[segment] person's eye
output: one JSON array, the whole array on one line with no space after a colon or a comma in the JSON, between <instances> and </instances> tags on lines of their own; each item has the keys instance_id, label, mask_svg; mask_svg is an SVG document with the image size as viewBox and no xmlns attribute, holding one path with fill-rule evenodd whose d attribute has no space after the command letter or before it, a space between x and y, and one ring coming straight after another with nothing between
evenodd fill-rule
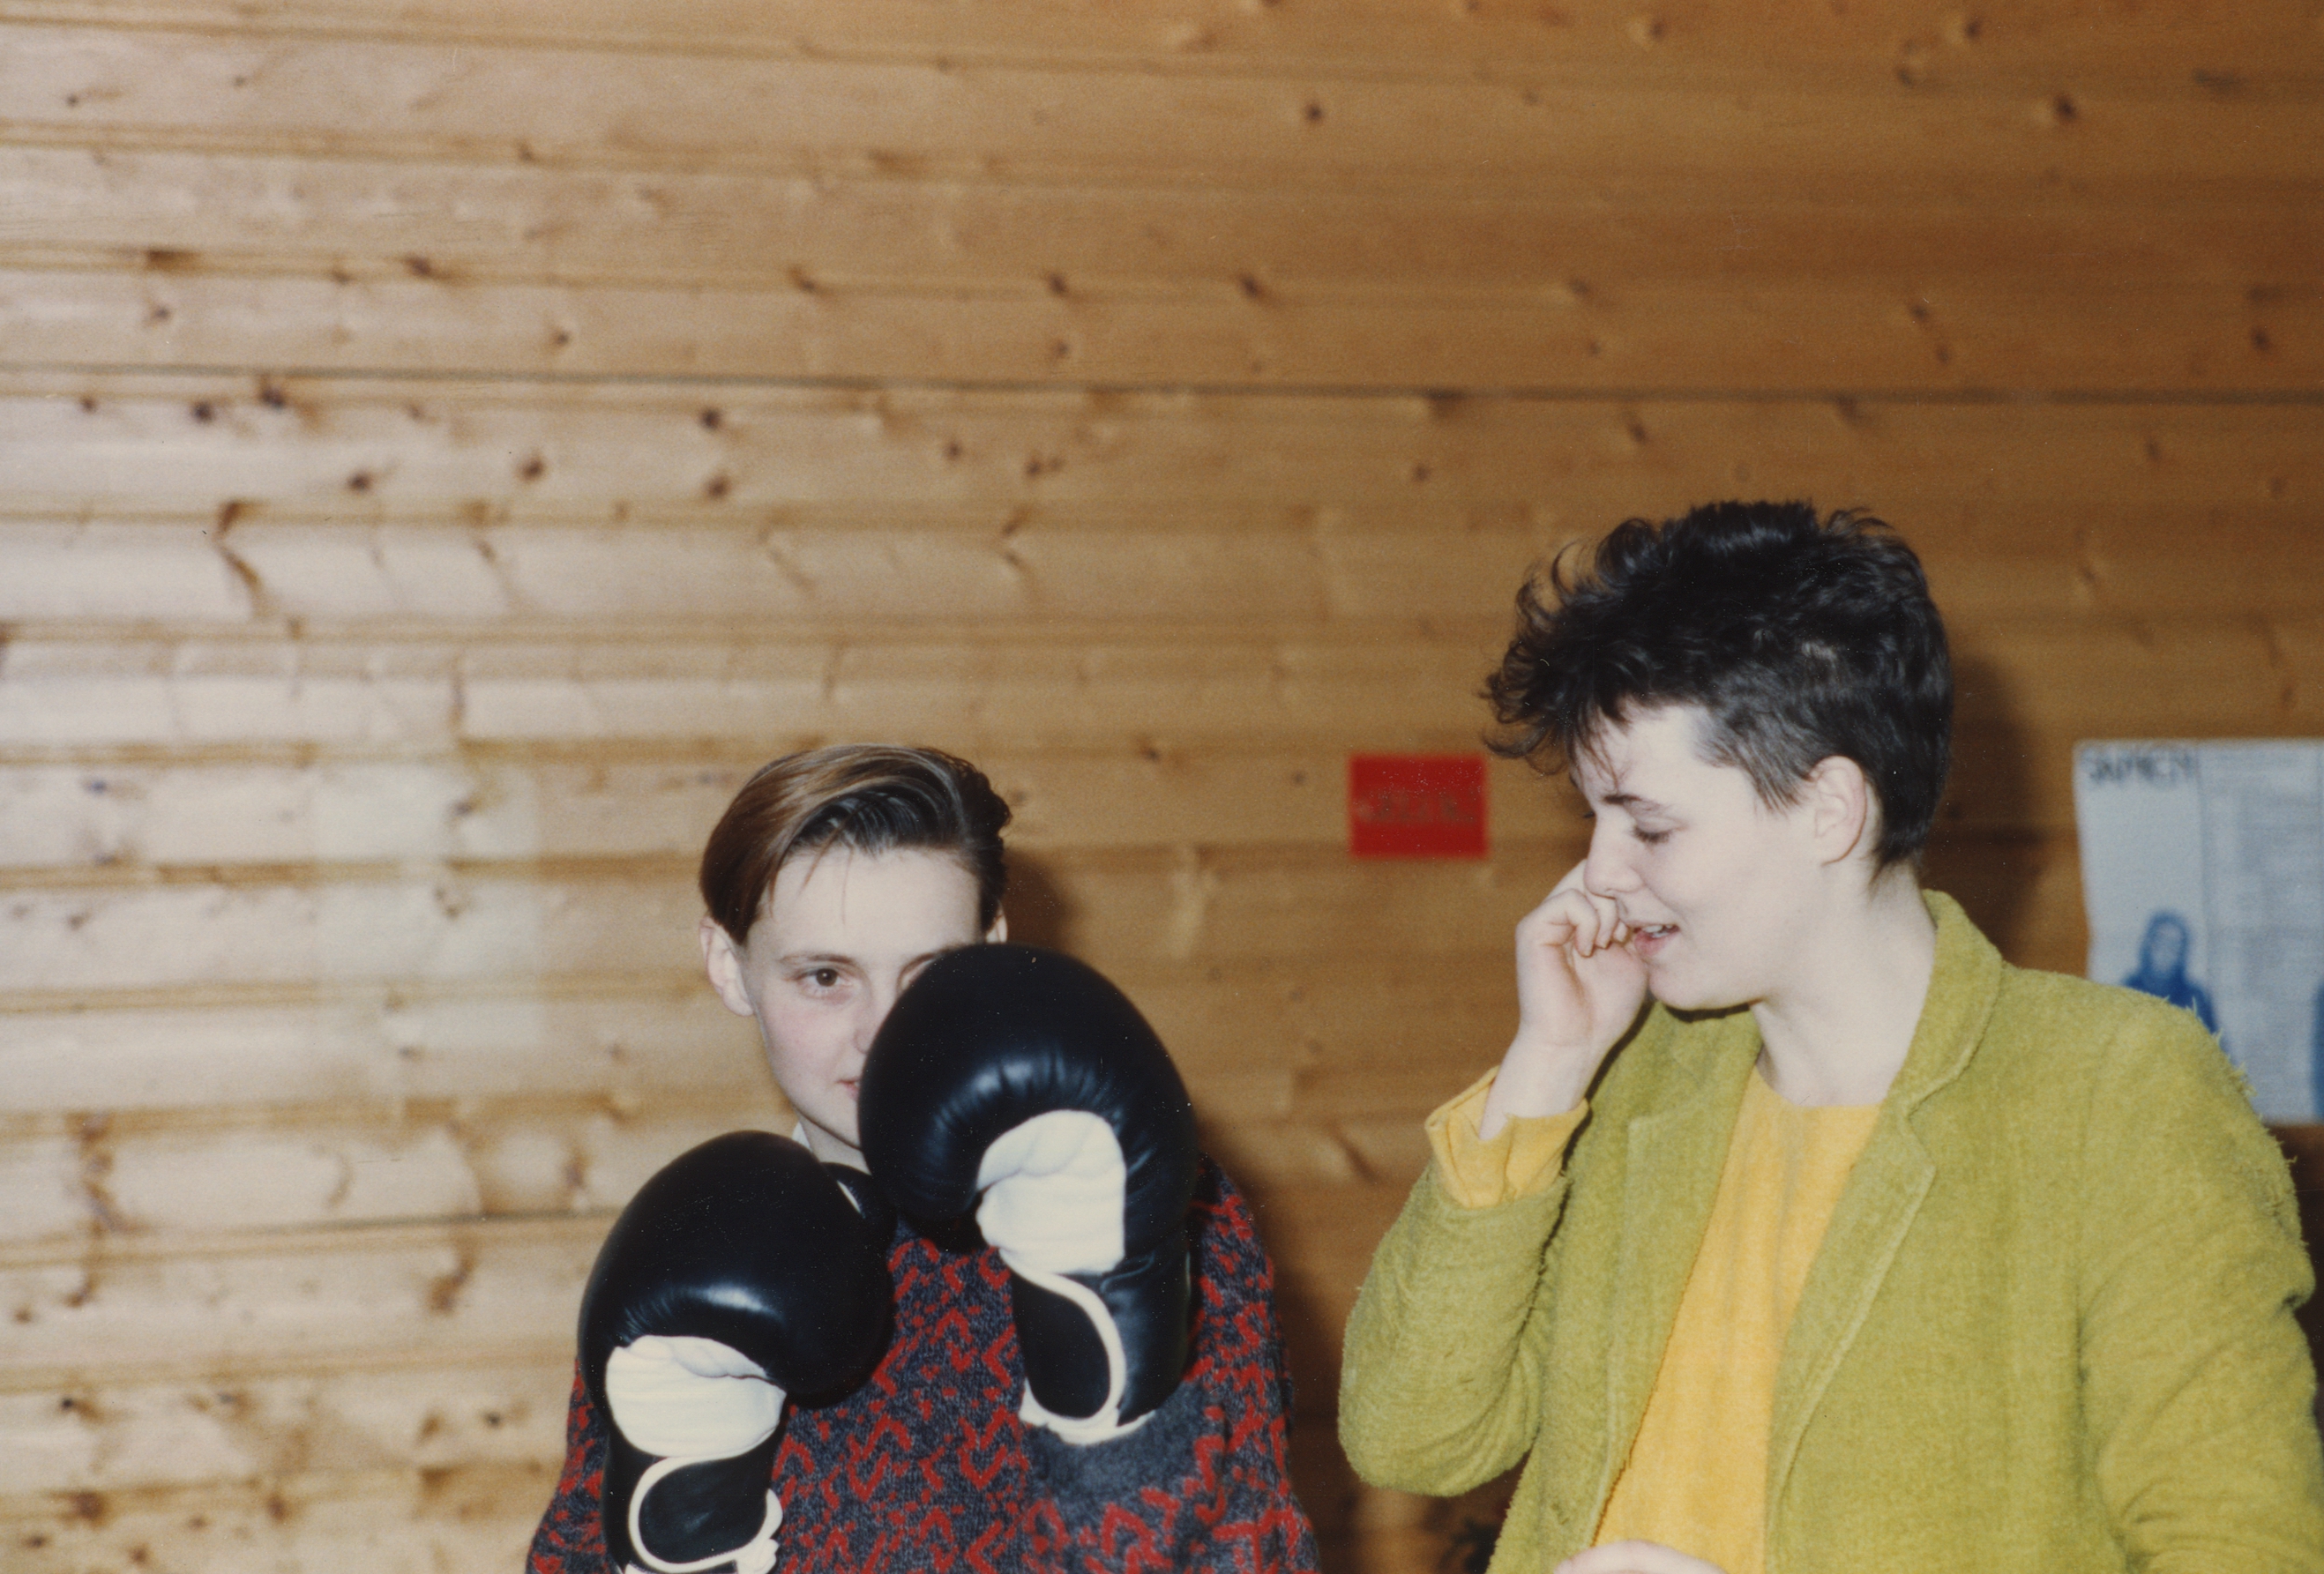
<instances>
[{"instance_id":1,"label":"person's eye","mask_svg":"<svg viewBox=\"0 0 2324 1574\"><path fill-rule=\"evenodd\" d=\"M830 966L822 966L807 970L799 975L799 982L811 993L828 992L837 989L844 980L844 975L840 969Z\"/></svg>"},{"instance_id":2,"label":"person's eye","mask_svg":"<svg viewBox=\"0 0 2324 1574\"><path fill-rule=\"evenodd\" d=\"M1648 846L1657 846L1667 841L1673 833L1667 828L1652 830L1633 826L1633 833L1638 842Z\"/></svg>"}]
</instances>

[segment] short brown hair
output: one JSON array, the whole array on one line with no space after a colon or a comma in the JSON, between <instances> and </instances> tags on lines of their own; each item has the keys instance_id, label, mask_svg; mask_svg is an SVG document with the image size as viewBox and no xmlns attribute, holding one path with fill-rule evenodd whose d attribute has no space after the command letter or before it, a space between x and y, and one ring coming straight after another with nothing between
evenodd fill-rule
<instances>
[{"instance_id":1,"label":"short brown hair","mask_svg":"<svg viewBox=\"0 0 2324 1574\"><path fill-rule=\"evenodd\" d=\"M736 942L745 941L781 867L795 851L840 845L873 854L901 849L931 850L954 856L977 882L981 928L989 930L999 916L1007 879L1001 833L1012 814L981 771L963 759L933 749L849 743L795 753L764 765L745 782L707 840L700 868L699 888L709 914Z\"/></svg>"}]
</instances>

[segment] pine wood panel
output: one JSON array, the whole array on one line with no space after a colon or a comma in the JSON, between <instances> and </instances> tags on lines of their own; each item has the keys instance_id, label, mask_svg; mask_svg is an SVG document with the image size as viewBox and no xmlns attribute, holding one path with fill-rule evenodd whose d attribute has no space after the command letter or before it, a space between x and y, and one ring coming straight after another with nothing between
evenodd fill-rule
<instances>
[{"instance_id":1,"label":"pine wood panel","mask_svg":"<svg viewBox=\"0 0 2324 1574\"><path fill-rule=\"evenodd\" d=\"M78 765L0 752L0 887L41 883L47 870L85 885L269 877L268 866L320 865L314 878L382 878L381 865L416 861L477 872L511 861L667 859L677 879L743 778L771 754L816 739L769 735L724 747L606 750L585 764L567 745L474 746L453 757L395 758L359 749L292 750L278 759L254 759L230 742L208 750L88 750ZM1343 750L1327 744L1305 749L1117 745L1037 752L994 750L966 733L930 735L974 754L1014 809L1010 842L1028 868L1087 850L1342 845L1345 835ZM2120 658L2106 636L2167 667L2182 644L2242 650L2246 666L2213 672L2225 692L2253 695L2261 717L2300 677L2277 666L2279 646L2297 640L2306 624L2230 622L2034 631L2007 638L1955 630L1969 695L1958 732L1942 824L1960 829L2062 831L2072 825L2071 752L2029 737L2009 695L2047 683L2041 663L2054 649L2092 642L2099 665ZM1580 834L1571 789L1517 763L1494 760L1489 769L1489 832L1498 847ZM2227 720L2195 704L2173 711L2145 696L2134 721L2152 735L2193 735ZM1466 734L1448 732L1448 746L1473 753L1487 728L1480 704ZM2083 736L2107 718L2078 713L2068 730Z\"/></svg>"},{"instance_id":2,"label":"pine wood panel","mask_svg":"<svg viewBox=\"0 0 2324 1574\"><path fill-rule=\"evenodd\" d=\"M521 373L1129 385L1629 391L1666 379L1681 389L1822 392L1837 389L1977 391L2164 384L2199 390L2307 390L2317 376L2319 297L2304 281L2124 286L2094 301L2089 286L1904 281L1765 285L1616 281L1580 301L1564 281L1524 296L1400 304L1275 297L1256 281L1230 298L1154 301L712 287L673 289L181 278L18 271L0 279L0 324L30 365L286 367L304 371L479 371L503 364ZM2116 332L2126 310L2143 322L2137 336Z\"/></svg>"},{"instance_id":3,"label":"pine wood panel","mask_svg":"<svg viewBox=\"0 0 2324 1574\"><path fill-rule=\"evenodd\" d=\"M551 631L561 619L638 627L810 626L842 609L896 625L1257 621L1271 625L1382 620L1499 634L1514 589L1528 567L1591 536L1570 507L1425 508L1397 519L1367 511L1005 506L915 506L859 518L837 507L609 524L466 524L256 517L219 533L216 518L99 521L0 517L0 549L11 569L0 589L0 614L28 634L119 623L186 631L299 623L318 632L428 625L492 632ZM2233 511L2142 503L2129 493L2069 512L2006 497L1898 497L1893 513L1923 557L1950 624L1968 637L1991 619L2241 619L2324 611L2324 539L2291 509ZM1916 506L1952 517L1915 519Z\"/></svg>"},{"instance_id":4,"label":"pine wood panel","mask_svg":"<svg viewBox=\"0 0 2324 1574\"><path fill-rule=\"evenodd\" d=\"M727 747L799 735L915 736L1007 750L1075 749L1129 736L1141 750L1296 741L1314 748L1472 747L1483 721L1472 694L1496 642L1286 639L1242 646L1190 629L1185 638L1084 644L928 642L779 645L770 640L706 644L635 640L622 647L350 643L16 641L0 692L0 748L305 743L447 750L463 740L510 743L724 740ZM2288 618L1989 625L1960 640L1963 724L2068 743L2077 737L2297 734L2318 726L2324 631L2312 614ZM1331 787L1311 777L1303 797L1320 815Z\"/></svg>"},{"instance_id":5,"label":"pine wood panel","mask_svg":"<svg viewBox=\"0 0 2324 1574\"><path fill-rule=\"evenodd\" d=\"M0 746L73 743L86 747L284 742L446 749L460 740L547 742L575 740L764 739L770 736L980 737L994 744L1037 748L1130 736L1153 747L1195 741L1364 739L1385 748L1418 736L1474 739L1475 715L1468 695L1487 652L1468 643L1405 651L1362 640L1201 644L1151 636L1143 641L1076 645L929 642L779 645L766 641L474 646L324 642L111 645L20 640L8 650L9 684L0 690Z\"/></svg>"},{"instance_id":6,"label":"pine wood panel","mask_svg":"<svg viewBox=\"0 0 2324 1574\"><path fill-rule=\"evenodd\" d=\"M394 1118L416 1102L506 1100L554 1090L615 1116L672 1097L717 1101L752 1119L774 1109L766 1070L748 1030L727 1015L698 976L673 972L664 977L526 978L466 987L405 980L368 987L228 985L0 995L0 1115L114 1131L128 1112L329 1106L361 1101Z\"/></svg>"},{"instance_id":7,"label":"pine wood panel","mask_svg":"<svg viewBox=\"0 0 2324 1574\"><path fill-rule=\"evenodd\" d=\"M189 1235L619 1209L662 1165L699 1143L744 1124L789 1130L781 1100L765 1082L747 1100L586 1101L544 1097L443 1106L272 1106L236 1118L231 1113L0 1122L0 1181L13 1204L0 1228L0 1247L67 1244L95 1234Z\"/></svg>"},{"instance_id":8,"label":"pine wood panel","mask_svg":"<svg viewBox=\"0 0 2324 1574\"><path fill-rule=\"evenodd\" d=\"M310 866L313 880L409 877L413 862L521 875L538 858L586 868L654 861L674 879L686 879L710 828L761 757L700 754L582 763L547 753L495 750L417 759L328 754L300 759L93 758L79 765L0 760L0 886L38 885L51 870L84 887L280 878ZM1090 850L1298 845L1334 851L1345 842L1345 754L1336 748L1154 750L1129 746L1051 753L978 752L979 762L1013 808L1010 842L1030 880L1058 857ZM1578 835L1577 800L1521 763L1490 760L1487 785L1491 832L1499 845Z\"/></svg>"},{"instance_id":9,"label":"pine wood panel","mask_svg":"<svg viewBox=\"0 0 2324 1574\"><path fill-rule=\"evenodd\" d=\"M1267 299L1277 304L1493 305L1540 308L1619 301L1628 288L1717 283L1730 289L1884 289L1898 296L2102 285L2140 290L2259 290L2312 283L2319 218L2292 185L2280 204L2197 192L2167 206L2069 192L2019 211L1858 189L1843 201L1809 202L1775 179L1706 197L1686 183L1666 189L1559 198L1531 189L1467 199L1425 189L1317 191L1289 206L1270 192L1215 186L1039 185L482 164L132 147L105 154L96 180L84 145L0 144L0 178L15 210L0 233L0 256L19 266L143 272L151 287L189 275L378 281L770 288L814 292L1066 297L1076 301Z\"/></svg>"},{"instance_id":10,"label":"pine wood panel","mask_svg":"<svg viewBox=\"0 0 2324 1574\"><path fill-rule=\"evenodd\" d=\"M94 752L87 765L0 765L0 802L13 811L0 888L94 890L216 881L380 882L429 875L527 879L535 859L573 870L619 870L627 860L663 858L673 887L690 880L694 849L742 776L766 756L816 737L755 733L740 740L748 759L655 762L670 749L647 741L643 759L589 766L558 762L558 748L476 750L485 758L414 763L328 752L307 762L152 765L151 749ZM2071 741L2087 736L2292 736L2311 726L2319 630L2308 621L2015 631L2008 640L1980 634L1956 646L1966 693L1941 824L1962 833L2071 831ZM1018 753L986 747L976 733L927 731L921 735L980 758L1018 810L1014 840L1034 882L1022 899L1042 902L1042 870L1058 857L1151 847L1336 849L1344 839L1343 755L1328 742L1300 751L1141 742L1114 750ZM1513 763L1494 763L1490 788L1492 838L1504 850L1580 834L1570 789ZM1474 750L1485 719L1472 707L1441 728L1396 736L1374 725L1350 742ZM2139 680L2126 697L2083 689L2061 695L2049 686L2059 676L2086 685L2116 672Z\"/></svg>"},{"instance_id":11,"label":"pine wood panel","mask_svg":"<svg viewBox=\"0 0 2324 1574\"><path fill-rule=\"evenodd\" d=\"M1457 520L1440 537L1242 527L1241 520L1119 521L1081 517L1019 524L996 511L966 510L916 529L867 522L781 524L747 516L614 526L376 526L304 521L132 525L0 521L0 548L15 569L0 591L0 616L91 627L99 621L235 626L291 618L318 630L429 622L484 630L553 629L559 621L693 627L791 625L848 615L894 625L1210 621L1293 625L1340 617L1496 616L1528 563L1563 544L1560 536L1522 529L1464 529ZM1396 570L1418 554L1429 560L1417 582Z\"/></svg>"},{"instance_id":12,"label":"pine wood panel","mask_svg":"<svg viewBox=\"0 0 2324 1574\"><path fill-rule=\"evenodd\" d=\"M555 1485L555 1467L537 1460L516 1465L434 1469L406 1466L364 1471L301 1473L253 1481L208 1482L186 1488L142 1488L0 1499L0 1531L14 1566L40 1574L84 1574L90 1569L140 1569L160 1565L178 1574L244 1574L255 1565L321 1569L359 1568L383 1574L437 1574L445 1569L503 1569L520 1566L532 1529Z\"/></svg>"},{"instance_id":13,"label":"pine wood panel","mask_svg":"<svg viewBox=\"0 0 2324 1574\"><path fill-rule=\"evenodd\" d=\"M570 1386L570 1362L502 1367L466 1365L306 1372L232 1380L190 1378L32 1385L0 1393L0 1431L13 1440L10 1499L0 1499L0 1521L32 1494L168 1489L401 1466L436 1472L483 1466L530 1466L562 1454L564 1410Z\"/></svg>"},{"instance_id":14,"label":"pine wood panel","mask_svg":"<svg viewBox=\"0 0 2324 1574\"><path fill-rule=\"evenodd\" d=\"M510 872L479 878L447 874L427 884L390 878L321 884L187 885L119 890L15 890L0 908L0 929L8 935L0 990L155 989L219 982L480 979L538 973L698 966L692 931L700 906L682 879L559 880Z\"/></svg>"},{"instance_id":15,"label":"pine wood panel","mask_svg":"<svg viewBox=\"0 0 2324 1574\"><path fill-rule=\"evenodd\" d=\"M1825 507L1872 503L1915 537L1940 537L1961 523L2004 538L2023 514L2095 524L2121 499L2136 513L2209 511L2236 531L2300 524L2324 501L2324 457L2313 401L1884 400L1874 398L1704 399L1259 395L702 386L613 381L548 385L468 377L427 380L21 375L0 391L0 483L14 518L190 515L230 529L288 508L296 517L476 522L738 517L766 510L844 506L855 510L994 504L1055 509L1304 510L1326 523L1336 510L1523 508L1535 529L1594 535L1628 514L1676 512L1707 494L1794 495L1811 487Z\"/></svg>"},{"instance_id":16,"label":"pine wood panel","mask_svg":"<svg viewBox=\"0 0 2324 1574\"><path fill-rule=\"evenodd\" d=\"M1979 99L1917 93L1893 75L1838 76L1812 83L1769 76L1746 95L1625 78L1519 83L1270 78L918 61L899 63L361 41L239 40L210 34L14 28L0 82L0 112L20 137L222 140L227 148L270 137L315 151L385 151L472 160L768 169L805 172L1072 178L1094 170L1273 189L1419 186L1462 190L1635 196L1643 180L1684 180L1709 195L1737 171L1784 170L1788 190L1844 201L1868 168L1895 193L1956 198L1980 180L2027 194L2059 180L2151 193L2314 182L2310 103L2218 91L2184 78L2171 90L2102 79L2032 89L2014 82Z\"/></svg>"},{"instance_id":17,"label":"pine wood panel","mask_svg":"<svg viewBox=\"0 0 2324 1574\"><path fill-rule=\"evenodd\" d=\"M73 1253L0 1256L0 1303L13 1319L11 1338L0 1354L0 1375L10 1387L54 1383L61 1371L95 1382L114 1370L152 1375L273 1372L460 1362L563 1365L569 1363L577 1298L607 1221L586 1216L572 1220L386 1226L368 1230L290 1231L244 1238L198 1237L133 1247L110 1239Z\"/></svg>"},{"instance_id":18,"label":"pine wood panel","mask_svg":"<svg viewBox=\"0 0 2324 1574\"><path fill-rule=\"evenodd\" d=\"M1711 0L1658 4L1646 14L1618 0L1586 0L1553 8L1505 0L1438 9L1385 0L1250 5L1238 0L1188 0L1129 6L1083 0L1033 0L964 29L950 9L921 0L869 0L840 9L805 0L692 5L679 11L635 0L506 0L487 9L444 0L8 0L0 18L119 27L185 27L255 34L443 39L831 59L1127 64L1139 70L1215 74L1339 72L1394 78L1471 80L1620 73L1702 82L1748 73L1859 71L1943 88L2005 80L2048 85L2064 70L2214 92L2268 92L2304 79L2320 50L2310 12L2287 0L2226 6L2192 0L2121 10L2055 6L2023 0L1958 13L1914 0L1878 0L1843 10L1740 14Z\"/></svg>"}]
</instances>

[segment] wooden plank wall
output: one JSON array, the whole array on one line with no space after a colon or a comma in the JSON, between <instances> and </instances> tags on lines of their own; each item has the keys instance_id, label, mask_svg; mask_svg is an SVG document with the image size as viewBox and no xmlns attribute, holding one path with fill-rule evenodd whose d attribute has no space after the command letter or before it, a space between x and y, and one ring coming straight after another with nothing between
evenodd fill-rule
<instances>
[{"instance_id":1,"label":"wooden plank wall","mask_svg":"<svg viewBox=\"0 0 2324 1574\"><path fill-rule=\"evenodd\" d=\"M1875 506L1922 546L1955 630L1964 681L1960 770L1931 867L2021 962L2076 970L2082 943L2067 760L2082 736L2324 734L2324 7L2316 0L0 0L0 1562L26 1570L511 1569L554 1477L576 1292L611 1211L669 1155L717 1129L782 1118L749 1040L694 976L690 861L740 775L782 749L850 737L925 739L985 760L1020 813L1018 933L1074 948L1125 982L1182 1055L1212 1140L1261 1204L1300 1385L1299 1479L1338 1574L1436 1568L1462 1512L1358 1488L1331 1440L1338 1328L1370 1248L1419 1164L1418 1116L1493 1057L1511 1018L1507 928L1582 845L1558 794L1497 766L1489 863L1356 865L1342 854L1345 754L1475 747L1475 691L1526 565L1622 517L1735 494Z\"/></svg>"}]
</instances>

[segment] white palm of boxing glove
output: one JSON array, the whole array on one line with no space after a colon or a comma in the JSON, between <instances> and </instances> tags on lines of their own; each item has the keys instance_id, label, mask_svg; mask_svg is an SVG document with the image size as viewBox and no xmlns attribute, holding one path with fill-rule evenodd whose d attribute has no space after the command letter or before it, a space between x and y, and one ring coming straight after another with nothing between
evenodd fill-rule
<instances>
[{"instance_id":1,"label":"white palm of boxing glove","mask_svg":"<svg viewBox=\"0 0 2324 1574\"><path fill-rule=\"evenodd\" d=\"M1194 1292L1188 1219L1201 1165L1191 1102L1166 1050L1125 994L1086 964L1060 953L998 943L966 946L932 960L898 999L866 1054L860 1087L860 1125L869 1172L903 1211L933 1221L974 1217L1009 1271L1010 1307L1028 1392L1019 1413L1034 1430L1071 1444L1100 1443L1137 1425L1171 1397L1186 1368Z\"/></svg>"},{"instance_id":2,"label":"white palm of boxing glove","mask_svg":"<svg viewBox=\"0 0 2324 1574\"><path fill-rule=\"evenodd\" d=\"M1102 1274L1119 1265L1124 1255L1125 1163L1117 1136L1107 1121L1086 1110L1063 1109L1047 1112L1010 1128L988 1147L980 1164L978 1227L1011 1272L1074 1303L1089 1317L1107 1354L1109 1395L1100 1410L1090 1417L1059 1417L1040 1404L1028 1383L1019 1413L1027 1424L1045 1426L1070 1442L1086 1444L1121 1435L1143 1423L1143 1415L1125 1425L1119 1417L1128 1369L1120 1337L1110 1311L1094 1291L1065 1275Z\"/></svg>"},{"instance_id":3,"label":"white palm of boxing glove","mask_svg":"<svg viewBox=\"0 0 2324 1574\"><path fill-rule=\"evenodd\" d=\"M691 1562L668 1563L645 1548L640 1526L641 1509L650 1488L670 1472L684 1466L736 1456L755 1448L778 1429L786 1395L759 1365L722 1342L699 1337L647 1335L613 1351L606 1361L605 1389L615 1423L631 1444L659 1459L644 1474L630 1501L631 1542L655 1574L689 1574L732 1561L735 1574L767 1574L775 1562L782 1510L774 1492L767 1492L768 1515L758 1535L742 1548Z\"/></svg>"}]
</instances>

